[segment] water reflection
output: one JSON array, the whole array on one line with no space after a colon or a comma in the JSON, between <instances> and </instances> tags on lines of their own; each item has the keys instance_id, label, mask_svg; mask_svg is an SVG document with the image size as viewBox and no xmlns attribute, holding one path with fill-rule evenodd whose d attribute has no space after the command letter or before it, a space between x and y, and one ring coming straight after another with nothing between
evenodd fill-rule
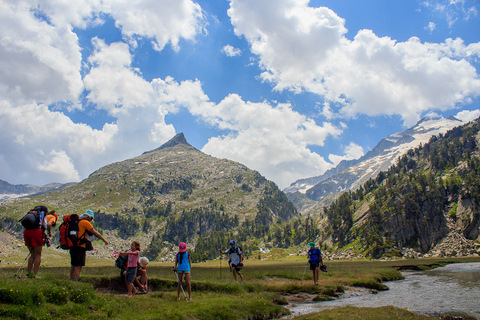
<instances>
[{"instance_id":1,"label":"water reflection","mask_svg":"<svg viewBox=\"0 0 480 320\"><path fill-rule=\"evenodd\" d=\"M373 294L369 294L331 301L301 305L291 308L292 316L296 315L320 311L320 310L346 306L369 307L375 307L391 305L418 313L433 315L453 311L461 311L480 318L480 263L466 263L464 264L454 264L428 271L403 273L405 280L389 282L384 283L390 288L390 290Z\"/></svg>"}]
</instances>

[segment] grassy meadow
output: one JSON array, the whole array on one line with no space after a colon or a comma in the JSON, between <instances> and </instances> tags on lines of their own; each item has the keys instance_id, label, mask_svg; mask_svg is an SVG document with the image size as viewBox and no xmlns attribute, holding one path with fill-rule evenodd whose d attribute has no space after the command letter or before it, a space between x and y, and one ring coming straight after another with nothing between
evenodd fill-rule
<instances>
[{"instance_id":1,"label":"grassy meadow","mask_svg":"<svg viewBox=\"0 0 480 320\"><path fill-rule=\"evenodd\" d=\"M149 293L127 298L125 284L120 280L119 273L112 260L96 259L89 256L79 282L68 281L69 269L67 256L62 255L52 263L52 256L46 255L37 279L27 279L22 264L24 257L10 258L0 264L0 318L5 319L172 319L268 319L279 318L290 313L286 306L291 296L306 294L309 298L303 302L327 300L336 297L351 286L365 287L376 290L386 290L385 281L402 279L399 268L428 269L454 262L480 261L480 258L461 258L373 261L369 260L327 261L328 273L320 273L319 286L313 285L311 270L305 272L306 261L284 260L260 261L246 259L243 273L245 280L240 283L235 283L226 262L217 260L192 265L192 302L186 302L182 292L177 302L176 276L172 271L172 263L150 263L147 268L149 280ZM294 319L429 319L429 317L417 315L408 311L391 307L373 308L361 308L345 307L297 317ZM10 259L17 259L16 264Z\"/></svg>"}]
</instances>

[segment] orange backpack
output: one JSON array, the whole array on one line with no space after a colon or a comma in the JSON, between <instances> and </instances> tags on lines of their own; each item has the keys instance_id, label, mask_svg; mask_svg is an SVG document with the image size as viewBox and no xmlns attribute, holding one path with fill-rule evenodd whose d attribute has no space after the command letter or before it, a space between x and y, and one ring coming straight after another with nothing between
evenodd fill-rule
<instances>
[{"instance_id":1,"label":"orange backpack","mask_svg":"<svg viewBox=\"0 0 480 320\"><path fill-rule=\"evenodd\" d=\"M60 238L60 247L65 250L78 246L78 233L79 229L78 225L79 221L79 216L76 214L71 214L63 217L63 223L59 226Z\"/></svg>"}]
</instances>

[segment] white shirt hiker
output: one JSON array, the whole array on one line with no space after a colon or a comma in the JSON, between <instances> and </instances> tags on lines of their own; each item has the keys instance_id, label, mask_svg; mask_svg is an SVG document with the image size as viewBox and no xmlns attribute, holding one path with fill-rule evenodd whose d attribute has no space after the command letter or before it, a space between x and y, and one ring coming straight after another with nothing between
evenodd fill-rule
<instances>
[{"instance_id":1,"label":"white shirt hiker","mask_svg":"<svg viewBox=\"0 0 480 320\"><path fill-rule=\"evenodd\" d=\"M230 255L231 263L231 264L236 265L238 265L240 262L240 257L239 253L241 253L241 249L239 247L235 246L234 246L224 251Z\"/></svg>"}]
</instances>

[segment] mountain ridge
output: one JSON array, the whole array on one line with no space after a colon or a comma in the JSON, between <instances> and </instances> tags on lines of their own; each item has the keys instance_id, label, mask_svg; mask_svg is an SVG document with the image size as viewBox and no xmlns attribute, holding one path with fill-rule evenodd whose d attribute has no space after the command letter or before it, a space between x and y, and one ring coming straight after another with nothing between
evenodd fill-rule
<instances>
[{"instance_id":1,"label":"mountain ridge","mask_svg":"<svg viewBox=\"0 0 480 320\"><path fill-rule=\"evenodd\" d=\"M385 171L402 155L410 149L428 141L431 136L445 132L450 129L463 123L454 117L450 117L445 119L437 118L425 118L420 120L413 126L403 131L392 134L380 140L377 145L363 156L355 160L343 161L338 165L319 176L297 180L288 187L283 190L290 197L290 193L299 192L305 194L308 198L317 201L332 193L337 193L357 188L371 177L375 177L378 172Z\"/></svg>"},{"instance_id":2,"label":"mountain ridge","mask_svg":"<svg viewBox=\"0 0 480 320\"><path fill-rule=\"evenodd\" d=\"M328 206L320 210L318 217L321 231L317 240L329 247L343 248L374 258L387 257L435 257L480 255L480 177L480 118L461 126L455 127L445 133L432 136L427 143L410 150L404 154L387 170L368 180L355 191L344 192Z\"/></svg>"},{"instance_id":3,"label":"mountain ridge","mask_svg":"<svg viewBox=\"0 0 480 320\"><path fill-rule=\"evenodd\" d=\"M80 213L90 208L95 211L95 228L104 232L111 246L97 249L95 253L107 257L127 240L133 237L140 240L147 256L152 259L164 259L165 249L174 247L180 241L187 242L193 251L199 241L202 245L197 248L197 259L210 259L218 256L218 248L229 241L223 238L236 236L237 239L246 239L253 234L263 237L268 231L269 226L276 221L286 221L298 215L296 209L276 185L255 171L240 163L225 159L219 159L203 153L187 143L185 137L181 134L176 136L159 148L133 158L103 166L90 174L87 178L76 184L64 189L39 196L20 199L0 205L0 218L13 217L2 224L4 230L18 234L22 229L18 222L25 210L39 203L56 210L57 214ZM58 242L58 232L52 240L53 245ZM245 251L249 248L249 244L244 244Z\"/></svg>"}]
</instances>

